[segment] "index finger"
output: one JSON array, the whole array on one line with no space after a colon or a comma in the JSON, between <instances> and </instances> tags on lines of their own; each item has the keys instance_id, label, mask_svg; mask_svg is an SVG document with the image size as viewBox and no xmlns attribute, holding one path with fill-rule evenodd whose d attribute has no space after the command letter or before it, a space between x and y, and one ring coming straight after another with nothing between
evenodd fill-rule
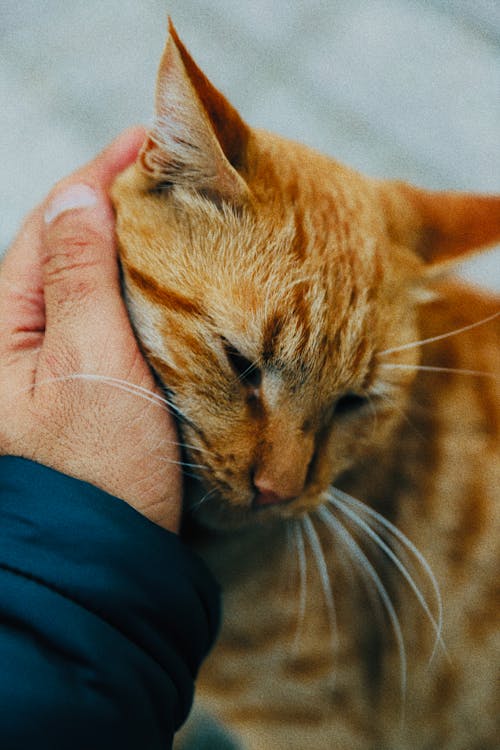
<instances>
[{"instance_id":1,"label":"index finger","mask_svg":"<svg viewBox=\"0 0 500 750\"><path fill-rule=\"evenodd\" d=\"M21 346L24 350L30 344L38 346L43 333L45 320L42 276L40 256L41 246L42 212L39 206L25 220L17 236L4 258L0 267L0 334L2 352L7 348Z\"/></svg>"}]
</instances>

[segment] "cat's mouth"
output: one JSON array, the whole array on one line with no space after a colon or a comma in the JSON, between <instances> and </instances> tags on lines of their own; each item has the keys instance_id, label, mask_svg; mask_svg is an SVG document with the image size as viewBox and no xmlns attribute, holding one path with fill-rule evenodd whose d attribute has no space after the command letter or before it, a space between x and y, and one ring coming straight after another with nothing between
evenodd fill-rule
<instances>
[{"instance_id":1,"label":"cat's mouth","mask_svg":"<svg viewBox=\"0 0 500 750\"><path fill-rule=\"evenodd\" d=\"M298 498L294 497L284 497L272 491L260 491L255 494L252 501L252 511L258 512L271 507L272 506L282 506L289 505Z\"/></svg>"},{"instance_id":2,"label":"cat's mouth","mask_svg":"<svg viewBox=\"0 0 500 750\"><path fill-rule=\"evenodd\" d=\"M297 518L323 504L324 500L324 493L312 488L307 489L300 495L295 497L281 498L273 493L255 493L251 498L228 498L224 492L195 480L187 478L186 483L185 497L186 513L198 524L217 530L230 530L252 526L260 526L280 520Z\"/></svg>"}]
</instances>

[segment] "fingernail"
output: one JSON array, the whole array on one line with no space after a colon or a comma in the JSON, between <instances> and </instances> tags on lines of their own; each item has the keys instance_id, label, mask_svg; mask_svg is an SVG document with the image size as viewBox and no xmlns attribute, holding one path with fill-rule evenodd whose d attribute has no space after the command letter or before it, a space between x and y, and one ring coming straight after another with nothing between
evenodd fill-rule
<instances>
[{"instance_id":1,"label":"fingernail","mask_svg":"<svg viewBox=\"0 0 500 750\"><path fill-rule=\"evenodd\" d=\"M97 195L94 190L87 185L83 184L74 184L56 194L48 206L44 214L45 223L49 224L62 214L68 211L76 209L88 208L94 206L97 201Z\"/></svg>"}]
</instances>

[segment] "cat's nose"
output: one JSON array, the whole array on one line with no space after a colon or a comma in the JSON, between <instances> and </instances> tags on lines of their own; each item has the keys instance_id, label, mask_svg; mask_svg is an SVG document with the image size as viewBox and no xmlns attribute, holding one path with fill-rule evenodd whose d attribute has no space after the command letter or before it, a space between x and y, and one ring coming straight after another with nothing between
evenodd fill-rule
<instances>
[{"instance_id":1,"label":"cat's nose","mask_svg":"<svg viewBox=\"0 0 500 750\"><path fill-rule=\"evenodd\" d=\"M298 493L294 493L283 491L284 490L279 491L267 482L256 478L254 481L254 487L256 492L253 503L255 507L262 507L286 503L294 499Z\"/></svg>"},{"instance_id":2,"label":"cat's nose","mask_svg":"<svg viewBox=\"0 0 500 750\"><path fill-rule=\"evenodd\" d=\"M284 420L279 421L276 416L273 423L267 427L267 431L258 447L257 453L250 474L254 492L253 507L257 509L287 503L301 496L307 483L309 467L313 458L314 450L314 434L304 434Z\"/></svg>"}]
</instances>

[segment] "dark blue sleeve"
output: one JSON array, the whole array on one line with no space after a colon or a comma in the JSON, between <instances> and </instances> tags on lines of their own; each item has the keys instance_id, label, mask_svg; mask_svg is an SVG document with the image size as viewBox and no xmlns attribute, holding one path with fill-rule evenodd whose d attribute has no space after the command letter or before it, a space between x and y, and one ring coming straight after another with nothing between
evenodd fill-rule
<instances>
[{"instance_id":1,"label":"dark blue sleeve","mask_svg":"<svg viewBox=\"0 0 500 750\"><path fill-rule=\"evenodd\" d=\"M156 526L125 503L92 486L25 459L0 456L0 747L4 750L112 750L167 750L171 745L174 732L185 719L192 703L194 681L199 667L215 638L219 621L219 589L201 561L175 535Z\"/></svg>"}]
</instances>

